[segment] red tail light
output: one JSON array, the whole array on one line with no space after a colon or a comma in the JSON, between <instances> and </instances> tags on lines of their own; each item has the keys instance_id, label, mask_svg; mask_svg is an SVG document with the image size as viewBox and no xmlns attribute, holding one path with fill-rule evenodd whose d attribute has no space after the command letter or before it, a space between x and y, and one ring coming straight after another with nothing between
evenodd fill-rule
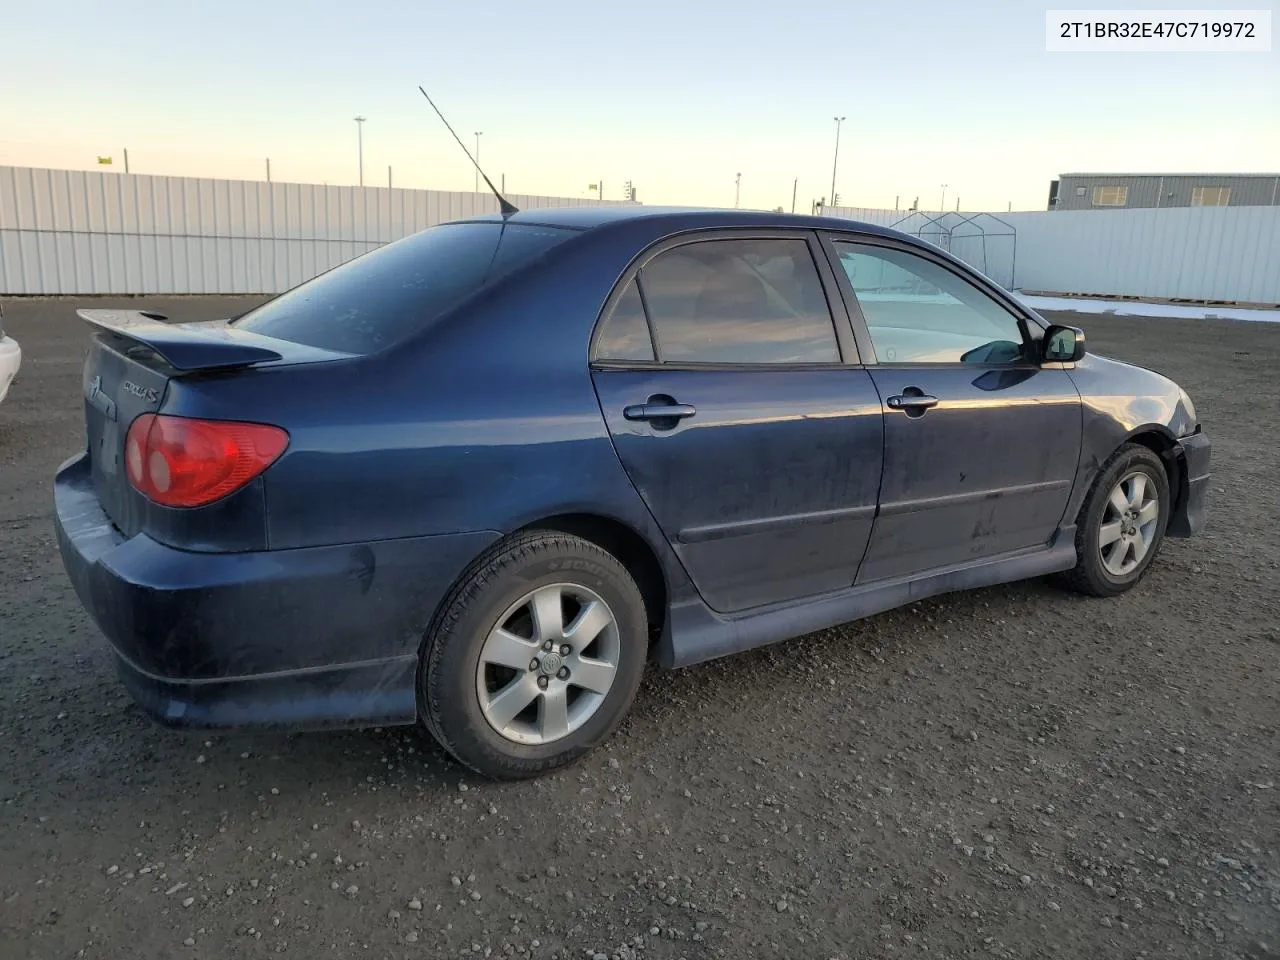
<instances>
[{"instance_id":1,"label":"red tail light","mask_svg":"<svg viewBox=\"0 0 1280 960\"><path fill-rule=\"evenodd\" d=\"M133 487L153 502L172 507L197 507L211 503L236 491L266 470L286 449L290 438L284 429L270 425L229 421L203 420L145 413L133 421L127 434L125 455L128 477Z\"/></svg>"}]
</instances>

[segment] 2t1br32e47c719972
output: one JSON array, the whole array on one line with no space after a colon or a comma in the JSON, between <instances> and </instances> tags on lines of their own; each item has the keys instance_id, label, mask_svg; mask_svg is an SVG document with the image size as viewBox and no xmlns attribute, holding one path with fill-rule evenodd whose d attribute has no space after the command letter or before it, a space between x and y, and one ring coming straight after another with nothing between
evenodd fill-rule
<instances>
[{"instance_id":1,"label":"2t1br32e47c719972","mask_svg":"<svg viewBox=\"0 0 1280 960\"><path fill-rule=\"evenodd\" d=\"M1046 12L1046 49L1051 52L1137 52L1148 53L1209 52L1266 53L1272 50L1271 35L1272 10L1171 10L1139 9L1135 10L1050 10Z\"/></svg>"},{"instance_id":2,"label":"2t1br32e47c719972","mask_svg":"<svg viewBox=\"0 0 1280 960\"><path fill-rule=\"evenodd\" d=\"M1252 21L1183 20L1173 21L1145 21L1064 21L1060 23L1060 38L1065 39L1149 39L1172 38L1185 39L1210 38L1229 38L1254 39L1257 35L1257 25Z\"/></svg>"}]
</instances>

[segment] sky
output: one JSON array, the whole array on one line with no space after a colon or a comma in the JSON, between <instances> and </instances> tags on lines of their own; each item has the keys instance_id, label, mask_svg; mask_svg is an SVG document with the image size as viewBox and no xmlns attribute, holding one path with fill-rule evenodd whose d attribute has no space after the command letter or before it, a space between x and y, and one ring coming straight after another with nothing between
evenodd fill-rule
<instances>
[{"instance_id":1,"label":"sky","mask_svg":"<svg viewBox=\"0 0 1280 960\"><path fill-rule=\"evenodd\" d=\"M937 208L946 183L946 207L973 210L1044 209L1050 180L1067 171L1275 171L1280 168L1280 43L1269 53L1160 54L1050 53L1045 51L1045 9L1068 3L860 2L853 0L664 0L612 5L565 0L472 3L396 0L257 0L140 0L33 2L0 0L0 54L6 79L0 94L0 164L89 169L104 155L121 171L126 147L132 172L261 180L269 157L273 180L351 184L359 180L356 115L363 115L364 182L416 187L474 190L474 169L416 89L424 85L470 147L480 130L480 163L510 193L581 197L602 181L605 199L620 199L627 180L646 203L791 209L794 184L798 212L831 192L837 116L842 116L836 188L843 206ZM1235 3L1269 11L1278 30L1277 0Z\"/></svg>"}]
</instances>

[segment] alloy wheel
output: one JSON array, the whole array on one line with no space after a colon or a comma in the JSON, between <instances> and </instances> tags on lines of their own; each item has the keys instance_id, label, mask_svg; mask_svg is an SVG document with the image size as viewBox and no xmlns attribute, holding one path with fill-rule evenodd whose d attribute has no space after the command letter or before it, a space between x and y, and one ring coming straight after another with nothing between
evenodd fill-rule
<instances>
[{"instance_id":1,"label":"alloy wheel","mask_svg":"<svg viewBox=\"0 0 1280 960\"><path fill-rule=\"evenodd\" d=\"M476 675L476 690L482 714L491 727L507 740L537 746L564 738L587 722L604 702L617 674L621 647L616 618L606 602L596 593L578 584L558 583L536 588L508 608L491 629L480 652Z\"/></svg>"},{"instance_id":2,"label":"alloy wheel","mask_svg":"<svg viewBox=\"0 0 1280 960\"><path fill-rule=\"evenodd\" d=\"M1100 523L1098 542L1103 566L1113 577L1126 577L1139 566L1150 551L1155 540L1160 512L1157 487L1143 471L1132 471L1121 478L1110 492Z\"/></svg>"}]
</instances>

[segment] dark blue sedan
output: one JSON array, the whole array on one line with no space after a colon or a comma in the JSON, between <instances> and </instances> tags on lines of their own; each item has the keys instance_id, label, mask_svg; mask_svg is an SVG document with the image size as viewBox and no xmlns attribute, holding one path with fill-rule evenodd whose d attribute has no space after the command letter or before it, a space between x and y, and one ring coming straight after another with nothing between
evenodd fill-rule
<instances>
[{"instance_id":1,"label":"dark blue sedan","mask_svg":"<svg viewBox=\"0 0 1280 960\"><path fill-rule=\"evenodd\" d=\"M1052 324L939 248L887 229L840 220L763 213L627 207L529 211L441 225L366 254L227 322L188 325L144 312L82 311L94 329L83 380L88 445L56 475L56 523L63 560L79 596L111 643L131 695L161 722L184 727L425 724L459 761L491 777L529 777L577 758L612 732L630 708L648 659L675 668L796 636L943 592L1050 574L1091 595L1118 595L1142 579L1165 536L1189 537L1203 525L1210 448L1187 394L1162 375L1086 353L1082 331Z\"/></svg>"}]
</instances>

